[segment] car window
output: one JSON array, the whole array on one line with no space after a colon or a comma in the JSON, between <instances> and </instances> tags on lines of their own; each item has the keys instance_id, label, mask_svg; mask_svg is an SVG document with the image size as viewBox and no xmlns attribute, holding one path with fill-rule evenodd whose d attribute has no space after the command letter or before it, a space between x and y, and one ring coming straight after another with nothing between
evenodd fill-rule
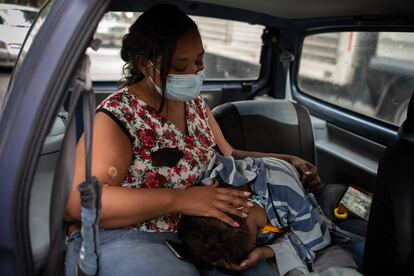
<instances>
[{"instance_id":1,"label":"car window","mask_svg":"<svg viewBox=\"0 0 414 276\"><path fill-rule=\"evenodd\" d=\"M316 98L346 109L396 125L400 125L405 118L409 99L414 89L414 33L392 32L335 32L317 34L308 36L304 39L297 82L301 91Z\"/></svg>"},{"instance_id":2,"label":"car window","mask_svg":"<svg viewBox=\"0 0 414 276\"><path fill-rule=\"evenodd\" d=\"M25 58L28 51L35 37L43 24L53 5L55 1L52 0L45 3L45 4L39 12L34 15L35 19L32 24L29 31L28 31L27 35L25 34L24 42L23 46L19 47L19 53L18 58L13 69L13 73L10 80L9 89L7 89L7 92L11 90L14 82L14 76L17 75L22 63ZM32 14L28 17L32 18ZM7 99L7 93L6 96Z\"/></svg>"},{"instance_id":3,"label":"car window","mask_svg":"<svg viewBox=\"0 0 414 276\"><path fill-rule=\"evenodd\" d=\"M197 23L202 37L205 49L205 55L204 59L206 80L253 80L258 78L260 69L261 37L264 27L260 25L253 25L242 22L195 16L192 16L193 20ZM122 67L124 63L120 57L120 49L122 41L122 37L128 32L129 27L141 13L125 12L107 12L100 22L94 36L102 41L100 49L97 52L89 50L88 54L91 56L91 76L93 81L117 81L121 79L122 75Z\"/></svg>"},{"instance_id":4,"label":"car window","mask_svg":"<svg viewBox=\"0 0 414 276\"><path fill-rule=\"evenodd\" d=\"M37 12L35 11L24 10L18 9L0 9L0 17L2 18L3 24L6 24L10 26L21 27L30 27L30 26L33 22L36 16Z\"/></svg>"}]
</instances>

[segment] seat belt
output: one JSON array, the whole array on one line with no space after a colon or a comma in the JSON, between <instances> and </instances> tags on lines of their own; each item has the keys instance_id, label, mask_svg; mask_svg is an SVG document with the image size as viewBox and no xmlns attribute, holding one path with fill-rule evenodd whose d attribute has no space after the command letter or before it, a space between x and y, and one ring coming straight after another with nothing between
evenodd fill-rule
<instances>
[{"instance_id":1,"label":"seat belt","mask_svg":"<svg viewBox=\"0 0 414 276\"><path fill-rule=\"evenodd\" d=\"M98 275L100 250L99 249L99 223L101 207L101 200L102 188L97 178L91 175L92 149L93 124L95 112L95 97L92 88L84 92L83 112L85 143L85 181L78 186L78 191L80 192L81 204L81 233L82 241L79 256L79 261L77 275L81 276L86 275Z\"/></svg>"},{"instance_id":2,"label":"seat belt","mask_svg":"<svg viewBox=\"0 0 414 276\"><path fill-rule=\"evenodd\" d=\"M315 152L311 153L311 156L306 150L307 148L312 147L314 148L314 142L312 124L309 116L307 112L304 107L300 107L296 104L293 104L295 108L298 119L298 128L299 132L301 149L300 148L301 157L310 162L315 164ZM297 103L293 100L291 90L291 81L290 66L293 61L295 57L289 50L283 49L280 55L280 60L283 64L284 70L286 74L285 89L285 95L286 99L292 102Z\"/></svg>"},{"instance_id":3,"label":"seat belt","mask_svg":"<svg viewBox=\"0 0 414 276\"><path fill-rule=\"evenodd\" d=\"M285 95L286 99L293 101L292 100L291 86L290 71L290 66L292 61L293 63L294 59L294 55L289 51L285 49L282 49L280 54L280 58L279 58L283 65L285 73L286 73L285 88Z\"/></svg>"},{"instance_id":4,"label":"seat belt","mask_svg":"<svg viewBox=\"0 0 414 276\"><path fill-rule=\"evenodd\" d=\"M95 112L95 102L92 87L92 83L89 77L89 71L90 63L89 56L85 56L79 70L71 93L70 102L68 110L68 127L63 142L54 176L51 196L50 217L50 241L51 247L46 266L44 270L43 274L47 276L62 275L64 270L65 248L65 230L62 224L66 207L72 184L74 172L74 164L76 148L76 126L75 109L81 95L83 92L84 102L84 128L90 131L85 136L86 172L89 172L88 177L85 182L93 182L93 178L90 177L91 158L92 132L93 120Z\"/></svg>"}]
</instances>

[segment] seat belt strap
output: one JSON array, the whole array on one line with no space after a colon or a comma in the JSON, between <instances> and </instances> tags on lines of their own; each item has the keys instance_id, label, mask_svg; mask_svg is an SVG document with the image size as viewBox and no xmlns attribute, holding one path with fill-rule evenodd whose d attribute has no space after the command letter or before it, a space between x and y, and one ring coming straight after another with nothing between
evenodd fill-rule
<instances>
[{"instance_id":1,"label":"seat belt strap","mask_svg":"<svg viewBox=\"0 0 414 276\"><path fill-rule=\"evenodd\" d=\"M102 188L97 178L91 175L92 153L93 125L95 110L95 97L91 86L90 89L84 92L83 112L85 147L85 181L78 186L78 191L80 192L81 204L81 220L82 224L81 229L81 236L82 240L79 257L79 261L77 273L79 275L97 275L99 270L99 258L100 254L99 245L99 223L101 208L101 200Z\"/></svg>"},{"instance_id":2,"label":"seat belt strap","mask_svg":"<svg viewBox=\"0 0 414 276\"><path fill-rule=\"evenodd\" d=\"M292 100L291 88L290 69L291 62L295 61L294 60L294 56L292 53L285 49L282 49L280 55L280 60L283 64L284 70L286 74L285 89L285 95L286 99L291 100Z\"/></svg>"},{"instance_id":3,"label":"seat belt strap","mask_svg":"<svg viewBox=\"0 0 414 276\"><path fill-rule=\"evenodd\" d=\"M50 211L50 241L51 247L46 266L44 270L44 275L51 276L63 274L64 264L64 259L65 245L64 241L65 233L62 223L73 179L74 171L74 163L76 148L76 126L75 109L81 94L84 91L85 81L84 75L78 72L71 94L68 110L68 123L66 133L64 137L55 172L52 187ZM86 65L82 64L82 68Z\"/></svg>"}]
</instances>

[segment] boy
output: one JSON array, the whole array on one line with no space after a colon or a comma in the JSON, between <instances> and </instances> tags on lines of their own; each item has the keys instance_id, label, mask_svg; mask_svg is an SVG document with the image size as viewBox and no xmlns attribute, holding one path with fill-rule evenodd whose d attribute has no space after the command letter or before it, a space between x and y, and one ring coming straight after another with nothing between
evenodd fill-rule
<instances>
[{"instance_id":1,"label":"boy","mask_svg":"<svg viewBox=\"0 0 414 276\"><path fill-rule=\"evenodd\" d=\"M260 198L251 209L248 217L240 222L240 228L233 228L212 218L190 217L183 216L178 234L191 255L198 261L235 270L243 269L253 265L263 259L275 258L280 275L291 274L307 274L310 270L319 271L331 265L340 266L357 267L351 255L337 246L325 249L331 253L327 254L321 250L331 244L331 232L337 241L339 236L344 244L351 241L346 235L329 220L323 214L312 195L305 192L300 181L299 175L295 168L285 161L274 158L246 158L242 160L235 160L231 157L225 157L218 154L210 164L204 178L201 182L208 185L217 179L223 182L239 188L246 185ZM260 234L260 231L268 221L276 229L283 229L282 233L274 233ZM316 251L325 256L322 262L315 263ZM263 246L256 247L256 237L258 244Z\"/></svg>"}]
</instances>

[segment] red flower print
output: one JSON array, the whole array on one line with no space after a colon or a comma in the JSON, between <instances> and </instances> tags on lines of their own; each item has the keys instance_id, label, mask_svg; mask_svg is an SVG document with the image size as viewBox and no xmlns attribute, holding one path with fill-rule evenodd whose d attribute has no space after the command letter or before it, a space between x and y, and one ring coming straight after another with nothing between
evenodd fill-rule
<instances>
[{"instance_id":1,"label":"red flower print","mask_svg":"<svg viewBox=\"0 0 414 276\"><path fill-rule=\"evenodd\" d=\"M155 188L162 187L166 181L165 177L159 174L154 171L148 171L145 176L146 180L145 186L149 188Z\"/></svg>"},{"instance_id":2,"label":"red flower print","mask_svg":"<svg viewBox=\"0 0 414 276\"><path fill-rule=\"evenodd\" d=\"M181 169L182 174L183 173L187 173L188 169L186 165L183 165Z\"/></svg>"},{"instance_id":3,"label":"red flower print","mask_svg":"<svg viewBox=\"0 0 414 276\"><path fill-rule=\"evenodd\" d=\"M141 159L143 161L150 160L151 158L150 154L148 153L143 149L139 149L137 152L137 155L140 157L136 159L138 160Z\"/></svg>"},{"instance_id":4,"label":"red flower print","mask_svg":"<svg viewBox=\"0 0 414 276\"><path fill-rule=\"evenodd\" d=\"M145 120L148 125L151 129L154 129L155 128L154 125L153 121L148 117L147 116L146 120Z\"/></svg>"},{"instance_id":5,"label":"red flower print","mask_svg":"<svg viewBox=\"0 0 414 276\"><path fill-rule=\"evenodd\" d=\"M206 163L207 160L205 155L204 154L200 154L199 157L199 161L202 163Z\"/></svg>"},{"instance_id":6,"label":"red flower print","mask_svg":"<svg viewBox=\"0 0 414 276\"><path fill-rule=\"evenodd\" d=\"M145 130L140 130L138 134L140 140L142 144L145 148L153 148L155 145L156 136L156 132L154 130L150 129L143 129Z\"/></svg>"},{"instance_id":7,"label":"red flower print","mask_svg":"<svg viewBox=\"0 0 414 276\"><path fill-rule=\"evenodd\" d=\"M108 103L108 107L115 108L116 108L120 105L119 102L115 101L111 101Z\"/></svg>"},{"instance_id":8,"label":"red flower print","mask_svg":"<svg viewBox=\"0 0 414 276\"><path fill-rule=\"evenodd\" d=\"M135 116L133 114L129 113L127 114L125 114L125 118L130 124L135 118Z\"/></svg>"},{"instance_id":9,"label":"red flower print","mask_svg":"<svg viewBox=\"0 0 414 276\"><path fill-rule=\"evenodd\" d=\"M141 109L139 109L137 113L139 114L137 115L141 118L144 118L146 114L145 115L145 111L142 107Z\"/></svg>"}]
</instances>

